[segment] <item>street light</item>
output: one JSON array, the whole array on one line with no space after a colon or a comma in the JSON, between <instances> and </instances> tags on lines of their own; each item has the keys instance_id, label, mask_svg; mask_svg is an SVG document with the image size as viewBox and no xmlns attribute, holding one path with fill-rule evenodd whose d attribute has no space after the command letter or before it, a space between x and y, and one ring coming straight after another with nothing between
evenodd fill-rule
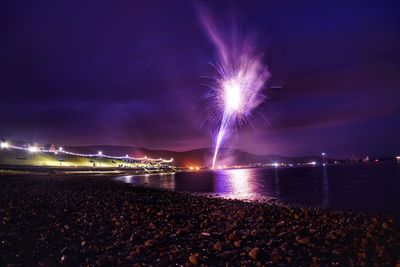
<instances>
[{"instance_id":1,"label":"street light","mask_svg":"<svg viewBox=\"0 0 400 267\"><path fill-rule=\"evenodd\" d=\"M60 152L63 151L63 147L59 147L59 150Z\"/></svg>"},{"instance_id":2,"label":"street light","mask_svg":"<svg viewBox=\"0 0 400 267\"><path fill-rule=\"evenodd\" d=\"M101 152L103 151L98 151L98 156L100 156L101 157L103 153ZM99 165L101 168L101 160L99 160Z\"/></svg>"},{"instance_id":3,"label":"street light","mask_svg":"<svg viewBox=\"0 0 400 267\"><path fill-rule=\"evenodd\" d=\"M326 153L324 152L321 153L322 157L322 165L325 166L327 165L326 158Z\"/></svg>"}]
</instances>

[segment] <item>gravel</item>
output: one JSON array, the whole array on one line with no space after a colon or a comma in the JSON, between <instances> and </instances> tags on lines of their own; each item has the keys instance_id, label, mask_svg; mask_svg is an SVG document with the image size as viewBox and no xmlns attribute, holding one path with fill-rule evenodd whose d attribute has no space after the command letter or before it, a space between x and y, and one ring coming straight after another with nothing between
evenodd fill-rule
<instances>
[{"instance_id":1,"label":"gravel","mask_svg":"<svg viewBox=\"0 0 400 267\"><path fill-rule=\"evenodd\" d=\"M36 177L0 177L0 266L189 266L375 266L400 266L400 228L393 218L370 216L360 213L283 205L272 203L254 203L152 189L119 183L102 176L80 176Z\"/></svg>"}]
</instances>

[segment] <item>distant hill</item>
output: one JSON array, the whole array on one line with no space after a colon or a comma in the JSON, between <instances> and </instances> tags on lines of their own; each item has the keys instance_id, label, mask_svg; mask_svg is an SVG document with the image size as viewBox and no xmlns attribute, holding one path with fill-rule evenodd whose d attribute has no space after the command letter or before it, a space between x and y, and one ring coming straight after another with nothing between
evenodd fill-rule
<instances>
[{"instance_id":1,"label":"distant hill","mask_svg":"<svg viewBox=\"0 0 400 267\"><path fill-rule=\"evenodd\" d=\"M180 152L165 150L157 150L142 148L126 146L98 145L94 145L92 146L65 146L66 150L78 153L96 153L101 150L106 155L122 156L127 154L133 157L141 157L146 156L152 158L163 158L165 159L174 158L174 165L186 167L189 166L210 166L211 164L213 154L213 150L209 148L204 148ZM277 155L256 155L236 149L223 149L220 154L219 164L224 165L240 164L259 163L271 163L275 162L298 163L304 163L312 161L320 161L320 157L313 156L309 157L288 157Z\"/></svg>"}]
</instances>

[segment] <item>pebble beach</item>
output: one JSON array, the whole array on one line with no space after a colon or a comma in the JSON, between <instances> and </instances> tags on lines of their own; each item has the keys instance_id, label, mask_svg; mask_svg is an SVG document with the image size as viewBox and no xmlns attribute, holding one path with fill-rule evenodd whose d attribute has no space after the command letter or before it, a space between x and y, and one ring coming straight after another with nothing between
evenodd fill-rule
<instances>
[{"instance_id":1,"label":"pebble beach","mask_svg":"<svg viewBox=\"0 0 400 267\"><path fill-rule=\"evenodd\" d=\"M0 176L0 266L400 266L400 225L393 217L371 216L361 213L292 206L270 202L261 203L230 200L129 185L114 181L108 176L83 175L45 176Z\"/></svg>"}]
</instances>

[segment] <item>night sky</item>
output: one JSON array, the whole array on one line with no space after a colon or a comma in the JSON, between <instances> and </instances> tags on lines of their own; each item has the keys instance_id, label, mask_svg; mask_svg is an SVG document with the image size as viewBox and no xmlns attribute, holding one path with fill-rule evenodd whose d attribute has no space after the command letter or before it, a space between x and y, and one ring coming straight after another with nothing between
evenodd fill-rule
<instances>
[{"instance_id":1,"label":"night sky","mask_svg":"<svg viewBox=\"0 0 400 267\"><path fill-rule=\"evenodd\" d=\"M112 144L176 150L185 150L212 146L211 135L214 125L207 123L201 126L207 115L203 112L205 103L200 100L207 90L202 84L202 76L215 74L209 63L216 60L216 52L202 27L197 15L197 1L74 1L12 1L0 2L0 137L5 139L73 145ZM315 155L323 152L340 157L369 155L388 156L400 153L400 7L399 1L317 1L212 1L202 2L215 18L222 30L229 29L233 16L243 31L256 31L272 76L264 90L269 99L259 108L269 123L257 115L254 119L255 129L244 125L229 145L256 154Z\"/></svg>"}]
</instances>

